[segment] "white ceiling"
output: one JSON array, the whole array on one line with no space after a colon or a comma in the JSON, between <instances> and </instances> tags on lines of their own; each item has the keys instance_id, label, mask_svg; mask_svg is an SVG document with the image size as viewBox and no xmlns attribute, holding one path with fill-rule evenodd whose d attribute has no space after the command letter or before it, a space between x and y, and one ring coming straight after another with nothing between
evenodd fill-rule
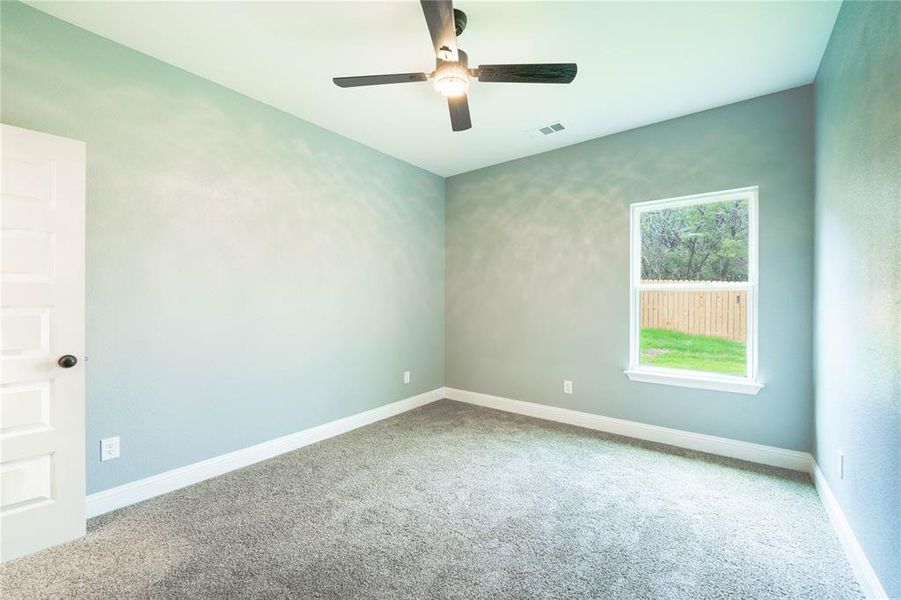
<instances>
[{"instance_id":1,"label":"white ceiling","mask_svg":"<svg viewBox=\"0 0 901 600\"><path fill-rule=\"evenodd\" d=\"M430 39L418 2L29 2L36 8L445 177L705 109L812 82L837 15L840 2L496 2L459 0L455 6L468 14L468 25L458 44L470 56L470 65L513 62L576 62L580 71L572 85L473 83L469 93L473 129L456 133L451 132L447 107L428 82L349 89L334 87L331 76L430 71L435 67ZM561 119L567 131L536 140L524 132Z\"/></svg>"}]
</instances>

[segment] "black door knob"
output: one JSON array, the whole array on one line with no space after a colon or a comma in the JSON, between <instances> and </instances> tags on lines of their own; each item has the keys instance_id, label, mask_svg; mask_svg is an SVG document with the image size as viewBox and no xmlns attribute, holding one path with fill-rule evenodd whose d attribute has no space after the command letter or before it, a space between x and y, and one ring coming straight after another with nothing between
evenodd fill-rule
<instances>
[{"instance_id":1,"label":"black door knob","mask_svg":"<svg viewBox=\"0 0 901 600\"><path fill-rule=\"evenodd\" d=\"M78 361L76 357L72 355L65 355L60 357L58 361L58 365L63 368L70 368L76 365Z\"/></svg>"}]
</instances>

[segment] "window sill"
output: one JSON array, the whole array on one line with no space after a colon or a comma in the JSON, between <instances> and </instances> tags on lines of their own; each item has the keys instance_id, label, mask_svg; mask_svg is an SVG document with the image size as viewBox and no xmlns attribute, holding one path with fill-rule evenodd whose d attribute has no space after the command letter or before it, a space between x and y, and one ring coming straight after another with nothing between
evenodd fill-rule
<instances>
[{"instance_id":1,"label":"window sill","mask_svg":"<svg viewBox=\"0 0 901 600\"><path fill-rule=\"evenodd\" d=\"M756 395L764 386L759 383L749 380L724 377L711 377L676 373L642 370L630 370L623 371L627 377L632 381L710 390L752 395Z\"/></svg>"}]
</instances>

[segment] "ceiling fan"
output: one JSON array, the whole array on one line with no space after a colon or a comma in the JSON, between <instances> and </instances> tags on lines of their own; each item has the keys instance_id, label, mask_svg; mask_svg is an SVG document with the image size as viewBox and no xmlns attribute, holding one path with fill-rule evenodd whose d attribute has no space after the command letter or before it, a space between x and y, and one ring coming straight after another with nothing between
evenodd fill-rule
<instances>
[{"instance_id":1,"label":"ceiling fan","mask_svg":"<svg viewBox=\"0 0 901 600\"><path fill-rule=\"evenodd\" d=\"M504 64L482 65L469 69L467 53L457 48L457 36L461 35L468 23L465 13L453 7L452 0L420 0L436 55L436 69L430 73L406 73L333 78L333 82L341 88L412 82L422 82L431 79L437 92L447 98L453 131L462 131L472 127L467 96L471 76L482 82L535 83L547 83L568 84L574 80L578 66L573 63L524 64Z\"/></svg>"}]
</instances>

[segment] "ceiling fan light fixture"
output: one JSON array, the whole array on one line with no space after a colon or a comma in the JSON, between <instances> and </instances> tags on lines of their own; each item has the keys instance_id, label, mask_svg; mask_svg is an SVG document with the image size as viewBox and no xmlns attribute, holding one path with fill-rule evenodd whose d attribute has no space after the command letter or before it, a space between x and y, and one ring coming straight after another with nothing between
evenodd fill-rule
<instances>
[{"instance_id":1,"label":"ceiling fan light fixture","mask_svg":"<svg viewBox=\"0 0 901 600\"><path fill-rule=\"evenodd\" d=\"M469 89L471 76L481 82L567 84L572 82L577 72L577 65L573 63L501 64L479 64L477 68L469 70L468 54L458 47L457 38L465 29L467 22L466 13L453 8L453 0L419 0L435 53L435 70L430 73L402 73L332 78L336 86L343 88L426 81L431 80L437 93L445 97L450 116L452 130L456 132L470 129L472 125L467 93Z\"/></svg>"},{"instance_id":2,"label":"ceiling fan light fixture","mask_svg":"<svg viewBox=\"0 0 901 600\"><path fill-rule=\"evenodd\" d=\"M436 91L443 96L448 97L458 97L466 94L469 87L469 77L468 73L465 69L457 67L447 67L435 72L433 79L433 83Z\"/></svg>"}]
</instances>

